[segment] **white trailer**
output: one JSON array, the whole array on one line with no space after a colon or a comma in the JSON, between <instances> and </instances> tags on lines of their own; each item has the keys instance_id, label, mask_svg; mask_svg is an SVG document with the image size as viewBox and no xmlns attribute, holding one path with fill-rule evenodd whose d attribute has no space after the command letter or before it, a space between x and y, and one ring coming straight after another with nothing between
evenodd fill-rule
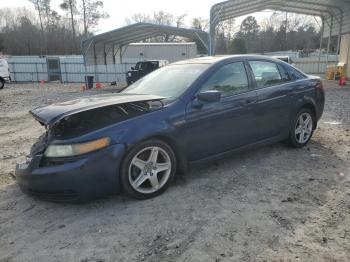
<instances>
[{"instance_id":1,"label":"white trailer","mask_svg":"<svg viewBox=\"0 0 350 262\"><path fill-rule=\"evenodd\" d=\"M197 47L196 43L192 42L185 42L175 43L133 43L128 45L117 51L115 58L116 58L116 63L135 63L140 61L151 60L166 60L171 63L177 61L189 59L197 57Z\"/></svg>"}]
</instances>

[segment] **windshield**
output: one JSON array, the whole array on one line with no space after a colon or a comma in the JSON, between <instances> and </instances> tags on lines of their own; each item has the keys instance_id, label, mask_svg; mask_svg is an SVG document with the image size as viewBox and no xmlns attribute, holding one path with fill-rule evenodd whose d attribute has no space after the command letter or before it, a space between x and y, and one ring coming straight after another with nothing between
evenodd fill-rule
<instances>
[{"instance_id":1,"label":"windshield","mask_svg":"<svg viewBox=\"0 0 350 262\"><path fill-rule=\"evenodd\" d=\"M138 70L142 69L142 63L140 62L136 64L135 69Z\"/></svg>"},{"instance_id":2,"label":"windshield","mask_svg":"<svg viewBox=\"0 0 350 262\"><path fill-rule=\"evenodd\" d=\"M177 99L180 95L184 93L186 90L209 66L208 64L185 64L181 65L172 65L164 67L155 71L136 82L123 91L123 93L144 94L155 95L164 97L168 100L173 100Z\"/></svg>"}]
</instances>

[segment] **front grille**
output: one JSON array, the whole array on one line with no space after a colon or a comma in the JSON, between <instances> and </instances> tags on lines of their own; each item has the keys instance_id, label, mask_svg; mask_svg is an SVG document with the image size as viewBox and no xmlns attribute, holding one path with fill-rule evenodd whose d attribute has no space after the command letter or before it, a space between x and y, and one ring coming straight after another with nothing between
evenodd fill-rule
<instances>
[{"instance_id":1,"label":"front grille","mask_svg":"<svg viewBox=\"0 0 350 262\"><path fill-rule=\"evenodd\" d=\"M41 160L40 165L40 167L45 167L58 166L63 165L67 163L72 163L77 161L81 159L82 158L77 157L73 158L47 158L43 157Z\"/></svg>"},{"instance_id":2,"label":"front grille","mask_svg":"<svg viewBox=\"0 0 350 262\"><path fill-rule=\"evenodd\" d=\"M78 195L75 191L71 190L59 191L43 191L28 189L27 192L31 195L35 197L37 197L41 199L46 200L61 202L67 202L74 201L78 200Z\"/></svg>"}]
</instances>

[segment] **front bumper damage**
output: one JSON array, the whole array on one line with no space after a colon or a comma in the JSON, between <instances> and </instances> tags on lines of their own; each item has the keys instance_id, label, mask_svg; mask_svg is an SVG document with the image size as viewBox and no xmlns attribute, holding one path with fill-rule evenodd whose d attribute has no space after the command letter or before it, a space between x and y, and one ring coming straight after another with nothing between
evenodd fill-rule
<instances>
[{"instance_id":1,"label":"front bumper damage","mask_svg":"<svg viewBox=\"0 0 350 262\"><path fill-rule=\"evenodd\" d=\"M23 192L40 198L46 200L61 202L82 202L116 193L120 190L119 176L120 164L125 151L125 146L121 144L117 144L101 150L87 155L78 159L55 165L43 165L43 155L36 155L30 158L26 163L17 165L15 174L18 184Z\"/></svg>"}]
</instances>

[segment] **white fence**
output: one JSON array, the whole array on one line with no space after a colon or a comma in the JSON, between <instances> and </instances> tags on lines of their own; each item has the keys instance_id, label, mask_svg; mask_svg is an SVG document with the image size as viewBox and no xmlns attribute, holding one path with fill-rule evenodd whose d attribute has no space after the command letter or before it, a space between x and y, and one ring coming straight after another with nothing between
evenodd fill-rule
<instances>
[{"instance_id":1,"label":"white fence","mask_svg":"<svg viewBox=\"0 0 350 262\"><path fill-rule=\"evenodd\" d=\"M108 83L115 81L119 83L125 83L126 79L126 74L138 60L136 59L133 63L131 59L127 63L106 65L88 66L85 70L83 56L43 57L31 57L19 56L7 58L10 67L12 80L16 82L32 82L49 81L50 77L50 70L47 63L48 59L56 59L59 61L57 71L53 73L58 77L58 81L73 83L83 83L85 75L90 75L94 76L95 82ZM306 73L311 74L325 74L327 66L327 56L322 56L319 61L319 56L310 56L312 57L297 58L293 57L292 61L295 66ZM337 63L337 56L333 55L328 55L328 64L331 65Z\"/></svg>"},{"instance_id":2,"label":"white fence","mask_svg":"<svg viewBox=\"0 0 350 262\"><path fill-rule=\"evenodd\" d=\"M108 83L115 81L122 83L125 83L126 79L126 72L130 70L136 63L129 63L106 65L88 66L85 70L83 58L82 56L68 56L66 57L56 57L59 61L59 68L58 73L60 76L58 81L73 83L83 83L85 75L91 75L95 77L95 82ZM49 81L50 70L48 67L47 58L41 57L12 57L8 58L8 62L11 72L11 77L14 82L32 82ZM54 57L47 57L51 59Z\"/></svg>"},{"instance_id":3,"label":"white fence","mask_svg":"<svg viewBox=\"0 0 350 262\"><path fill-rule=\"evenodd\" d=\"M335 65L337 62L337 56L335 55L332 55L328 56L328 64L327 63L327 57L325 56L321 56L320 58L317 56L306 57L300 58L292 58L292 63L298 68L302 71L309 74L324 74L326 73L327 65L331 65Z\"/></svg>"}]
</instances>

